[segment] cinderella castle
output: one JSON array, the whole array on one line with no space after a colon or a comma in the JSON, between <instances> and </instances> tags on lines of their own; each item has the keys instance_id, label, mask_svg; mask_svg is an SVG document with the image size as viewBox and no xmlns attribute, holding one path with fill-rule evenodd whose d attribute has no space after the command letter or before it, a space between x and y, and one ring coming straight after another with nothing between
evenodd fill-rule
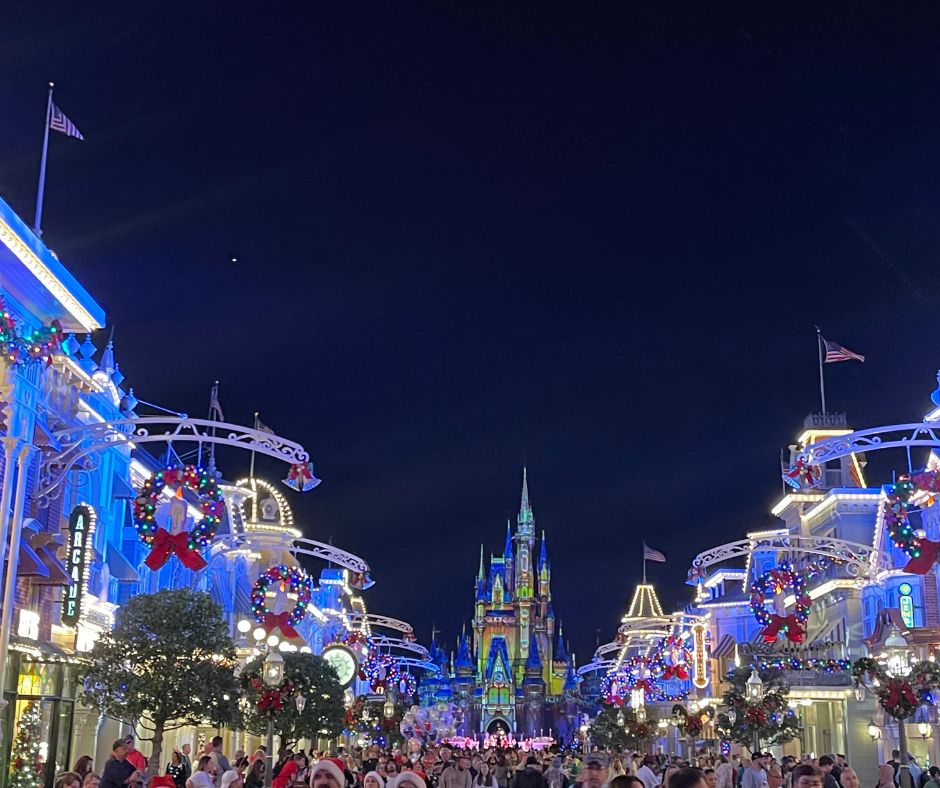
<instances>
[{"instance_id":1,"label":"cinderella castle","mask_svg":"<svg viewBox=\"0 0 940 788\"><path fill-rule=\"evenodd\" d=\"M429 650L433 661L442 668L439 676L423 680L420 695L423 704L454 702L462 711L461 735L514 734L517 738L551 735L560 740L569 740L577 729L579 696L573 656L569 654L553 609L551 587L551 568L544 531L536 549L535 520L529 497L527 474L524 468L520 506L514 535L508 522L502 555L492 555L486 568L482 545L479 568L474 584L474 613L469 637L465 629L450 659L433 639Z\"/></svg>"}]
</instances>

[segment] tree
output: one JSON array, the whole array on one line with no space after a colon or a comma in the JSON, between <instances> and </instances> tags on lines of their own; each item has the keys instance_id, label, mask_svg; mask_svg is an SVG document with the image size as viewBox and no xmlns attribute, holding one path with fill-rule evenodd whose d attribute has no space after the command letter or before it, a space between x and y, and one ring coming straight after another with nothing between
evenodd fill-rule
<instances>
[{"instance_id":1,"label":"tree","mask_svg":"<svg viewBox=\"0 0 940 788\"><path fill-rule=\"evenodd\" d=\"M611 705L604 707L591 724L588 734L592 742L602 749L642 749L645 745L645 741L652 733L652 726L647 722L638 721L633 711L621 709Z\"/></svg>"},{"instance_id":2,"label":"tree","mask_svg":"<svg viewBox=\"0 0 940 788\"><path fill-rule=\"evenodd\" d=\"M789 689L783 671L773 668L757 671L764 685L762 700L756 704L748 701L746 695L746 683L751 674L752 667L742 667L730 671L727 678L731 685L722 698L724 706L735 710L735 719L733 725L726 711L719 713L717 727L722 735L745 747L755 750L788 742L797 737L801 730L801 722L788 705Z\"/></svg>"},{"instance_id":3,"label":"tree","mask_svg":"<svg viewBox=\"0 0 940 788\"><path fill-rule=\"evenodd\" d=\"M321 657L308 653L284 652L284 678L278 700L280 707L274 715L274 729L284 746L292 746L302 738L335 737L342 731L345 717L344 693L333 668ZM243 724L248 731L257 735L266 735L268 716L258 708L259 701L269 693L262 680L264 656L260 656L245 665L240 675L242 697L246 700ZM305 699L303 711L299 713L295 699L301 693Z\"/></svg>"},{"instance_id":4,"label":"tree","mask_svg":"<svg viewBox=\"0 0 940 788\"><path fill-rule=\"evenodd\" d=\"M133 597L117 613L115 629L101 637L88 655L91 664L84 676L83 702L110 717L151 732L152 750L148 771L153 776L160 767L164 731L195 725L207 720L216 725L229 723L237 719L238 684L234 674L236 652L220 609L207 594L182 588Z\"/></svg>"},{"instance_id":5,"label":"tree","mask_svg":"<svg viewBox=\"0 0 940 788\"><path fill-rule=\"evenodd\" d=\"M32 701L24 709L19 721L11 755L11 771L9 784L10 788L41 788L44 783L43 769L44 765L40 752L41 728L41 718L38 703Z\"/></svg>"}]
</instances>

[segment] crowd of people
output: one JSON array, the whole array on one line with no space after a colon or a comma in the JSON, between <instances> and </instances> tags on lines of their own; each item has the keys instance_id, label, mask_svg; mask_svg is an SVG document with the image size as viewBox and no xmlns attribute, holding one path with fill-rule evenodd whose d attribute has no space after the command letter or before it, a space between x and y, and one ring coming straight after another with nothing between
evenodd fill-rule
<instances>
[{"instance_id":1,"label":"crowd of people","mask_svg":"<svg viewBox=\"0 0 940 788\"><path fill-rule=\"evenodd\" d=\"M676 756L594 751L585 754L577 750L545 750L524 752L514 749L456 750L448 745L384 749L377 744L368 747L340 748L331 755L282 748L272 762L273 788L863 788L860 778L841 754L797 758L787 755L778 760L770 753L755 753L749 758L720 756L716 758L703 752L689 762ZM240 750L229 759L222 751L223 739L217 736L194 758L188 744L172 751L163 775L146 779L147 759L136 747L133 735L116 741L99 777L90 756L80 757L73 770L57 775L54 788L264 788L267 753L262 746L250 755ZM865 775L865 788L895 788L900 785L900 754L897 749L876 775ZM908 760L912 788L940 788L940 769L934 766L924 771L912 756Z\"/></svg>"}]
</instances>

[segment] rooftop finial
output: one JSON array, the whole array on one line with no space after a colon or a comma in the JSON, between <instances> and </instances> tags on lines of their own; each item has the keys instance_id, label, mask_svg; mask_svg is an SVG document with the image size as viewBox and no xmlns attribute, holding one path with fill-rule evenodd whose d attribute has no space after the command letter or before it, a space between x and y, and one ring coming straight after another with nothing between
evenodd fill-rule
<instances>
[{"instance_id":1,"label":"rooftop finial","mask_svg":"<svg viewBox=\"0 0 940 788\"><path fill-rule=\"evenodd\" d=\"M480 558L478 574L478 579L484 579L484 546L485 545L481 544L480 551Z\"/></svg>"}]
</instances>

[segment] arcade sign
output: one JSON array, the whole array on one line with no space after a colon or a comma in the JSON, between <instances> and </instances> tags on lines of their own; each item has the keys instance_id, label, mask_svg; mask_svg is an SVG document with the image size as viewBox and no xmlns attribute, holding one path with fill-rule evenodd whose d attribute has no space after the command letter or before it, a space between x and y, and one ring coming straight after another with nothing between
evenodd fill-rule
<instances>
[{"instance_id":1,"label":"arcade sign","mask_svg":"<svg viewBox=\"0 0 940 788\"><path fill-rule=\"evenodd\" d=\"M69 534L66 561L66 570L73 583L66 589L63 602L62 623L68 626L75 626L80 618L82 601L85 588L85 573L89 533L94 530L95 516L91 507L83 504L75 507L69 517L68 530Z\"/></svg>"}]
</instances>

